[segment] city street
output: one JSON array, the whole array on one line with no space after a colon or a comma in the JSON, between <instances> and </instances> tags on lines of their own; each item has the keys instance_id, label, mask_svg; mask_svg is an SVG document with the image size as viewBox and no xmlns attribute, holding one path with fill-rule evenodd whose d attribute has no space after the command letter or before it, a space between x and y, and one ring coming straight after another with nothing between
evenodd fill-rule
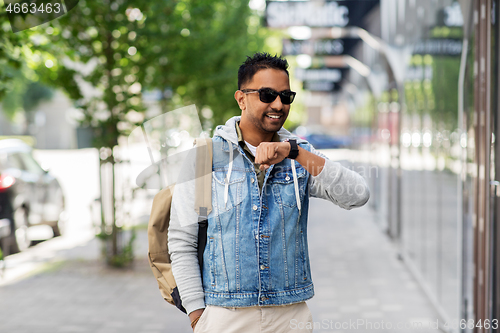
<instances>
[{"instance_id":1,"label":"city street","mask_svg":"<svg viewBox=\"0 0 500 333\"><path fill-rule=\"evenodd\" d=\"M314 282L314 298L307 288L314 332L400 332L493 333L500 319L500 158L498 151L500 104L497 79L500 56L497 47L500 34L500 0L409 0L295 1L289 0L205 1L71 1L37 4L13 0L1 5L0 77L0 332L156 332L191 333L188 317L163 300L147 261L147 227L153 199L160 189L182 181L179 175L194 168L183 159L192 155L194 138L215 138L222 146L214 148L214 188L221 188L212 199L223 212L240 211L241 221L221 221L221 229L209 228L210 269L216 297L223 297L218 280L225 279L227 294L241 289L240 277L249 277L244 268L226 266L233 254L245 264L258 261L258 288L244 282L249 289L273 293L259 296L262 302L282 297L275 281L295 279ZM346 211L327 202L311 199L307 226L304 214L293 224L304 190L303 168L287 170L283 180L271 173L269 197L248 195L261 179L239 174L253 165L230 148L246 145L263 165L273 146L280 157L289 147L270 138L275 134L290 142L289 155L312 174L321 160L300 151L312 147L365 178L371 196L362 208ZM338 171L327 193L336 202L366 187L360 180ZM279 211L285 217L281 245L266 230L274 230L277 220L266 221ZM245 244L248 236L257 242L256 252L230 244ZM290 333L306 328L304 323L290 322ZM306 260L303 238L306 226L310 261ZM260 227L244 229L251 214ZM311 265L311 273L300 268L302 261ZM196 189L185 198L203 197ZM278 257L284 266L278 269L272 260ZM110 268L105 261L128 268ZM196 219L180 218L182 224Z\"/></svg>"}]
</instances>

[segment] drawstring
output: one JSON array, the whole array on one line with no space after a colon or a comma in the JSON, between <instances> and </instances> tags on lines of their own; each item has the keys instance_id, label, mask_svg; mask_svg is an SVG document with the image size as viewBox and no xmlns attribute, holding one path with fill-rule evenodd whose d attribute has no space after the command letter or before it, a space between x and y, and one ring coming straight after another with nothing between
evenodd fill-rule
<instances>
[{"instance_id":1,"label":"drawstring","mask_svg":"<svg viewBox=\"0 0 500 333\"><path fill-rule=\"evenodd\" d=\"M233 163L233 150L232 143L229 143L229 159L228 172L225 179L225 183L224 200L225 208L227 208L228 193L229 187L229 183L231 175ZM298 209L299 209L299 213L301 210L301 204L299 190L298 185L298 181L296 171L295 162L291 160L293 178L294 184L295 195Z\"/></svg>"},{"instance_id":2,"label":"drawstring","mask_svg":"<svg viewBox=\"0 0 500 333\"><path fill-rule=\"evenodd\" d=\"M297 176L296 172L295 161L291 160L292 170L294 184L295 194L297 205L299 211L299 215L300 215L301 207L300 197L299 193Z\"/></svg>"},{"instance_id":3,"label":"drawstring","mask_svg":"<svg viewBox=\"0 0 500 333\"><path fill-rule=\"evenodd\" d=\"M230 178L232 169L233 161L233 150L232 143L228 142L229 146L229 161L228 172L225 179L225 185L224 198L225 208L227 208L228 193L229 185Z\"/></svg>"}]
</instances>

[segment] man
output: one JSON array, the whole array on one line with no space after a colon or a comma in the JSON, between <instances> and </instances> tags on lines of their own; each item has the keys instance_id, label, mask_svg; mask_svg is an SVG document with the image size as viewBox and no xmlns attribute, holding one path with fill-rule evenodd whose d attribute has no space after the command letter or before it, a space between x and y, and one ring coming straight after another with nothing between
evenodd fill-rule
<instances>
[{"instance_id":1,"label":"man","mask_svg":"<svg viewBox=\"0 0 500 333\"><path fill-rule=\"evenodd\" d=\"M310 196L326 199L346 209L365 205L370 195L363 177L326 158L305 141L295 137L282 127L289 113L295 94L290 89L287 60L264 53L257 53L242 64L238 73L238 89L234 96L241 110L241 117L230 118L224 126L218 126L213 137L212 210L208 217L207 243L203 257L203 266L200 273L197 256L197 223L184 226L187 221L198 221L192 202L194 188L186 182L176 188L172 202L172 210L169 234L169 245L173 271L183 304L191 320L195 332L231 333L229 332L291 332L291 319L305 327L313 320L305 302L314 295L309 262L307 240L307 221Z\"/></svg>"}]
</instances>

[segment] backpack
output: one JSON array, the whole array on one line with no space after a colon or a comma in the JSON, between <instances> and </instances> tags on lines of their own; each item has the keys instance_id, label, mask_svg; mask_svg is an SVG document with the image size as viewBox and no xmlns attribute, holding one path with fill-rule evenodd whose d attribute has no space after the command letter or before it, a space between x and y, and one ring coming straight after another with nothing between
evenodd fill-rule
<instances>
[{"instance_id":1,"label":"backpack","mask_svg":"<svg viewBox=\"0 0 500 333\"><path fill-rule=\"evenodd\" d=\"M172 197L174 192L175 183L157 193L154 198L150 217L148 225L148 260L154 275L157 280L161 295L169 303L175 306L186 314L186 311L183 307L171 267L171 261L168 249L168 230L170 219ZM198 257L201 271L203 264L203 253L206 245L207 231L207 221L208 215L212 209L211 202L212 158L212 139L196 139L194 143L196 149L196 169L195 173L196 177L195 184L196 188L195 195L195 209L198 214L199 231L198 232Z\"/></svg>"}]
</instances>

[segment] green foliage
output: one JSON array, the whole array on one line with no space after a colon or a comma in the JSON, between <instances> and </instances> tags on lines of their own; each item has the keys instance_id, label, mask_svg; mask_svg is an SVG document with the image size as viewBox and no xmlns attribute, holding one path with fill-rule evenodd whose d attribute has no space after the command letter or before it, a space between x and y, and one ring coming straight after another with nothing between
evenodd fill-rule
<instances>
[{"instance_id":1,"label":"green foliage","mask_svg":"<svg viewBox=\"0 0 500 333\"><path fill-rule=\"evenodd\" d=\"M38 73L45 81L64 89L82 111L81 123L94 129L95 147L112 147L117 144L119 136L129 134L131 130L145 120L141 91L155 89L172 92L160 101L164 111L195 103L200 111L205 107L212 110L214 124L220 123L239 112L233 97L237 81L237 69L247 56L263 48L265 35L258 18L250 10L247 1L237 0L229 1L195 0L177 1L158 1L118 0L97 2L81 0L77 7L61 18L53 21L45 29L47 40L41 42L41 49L56 45L52 67L38 66ZM91 97L85 96L81 89L81 81L86 81L98 91ZM75 63L85 64L88 72L80 71ZM65 56L74 62L61 61Z\"/></svg>"},{"instance_id":2,"label":"green foliage","mask_svg":"<svg viewBox=\"0 0 500 333\"><path fill-rule=\"evenodd\" d=\"M81 0L76 8L66 15L47 24L15 34L11 31L3 6L0 7L0 99L8 90L17 70L23 69L23 75L33 81L40 79L51 86L64 89L82 111L81 125L93 127L96 147L113 147L120 135L127 135L133 128L144 120L141 90L156 89L173 92L161 101L164 111L194 103L201 110L206 107L212 110L212 124L218 124L239 112L233 97L237 81L237 69L247 56L265 48L264 40L269 34L267 30L261 27L260 17L251 11L247 1L239 0L226 1L216 0L154 1L144 2L136 0L107 0L98 2ZM90 96L82 91L82 82L86 82L97 90ZM12 103L11 114L19 103Z\"/></svg>"},{"instance_id":3,"label":"green foliage","mask_svg":"<svg viewBox=\"0 0 500 333\"><path fill-rule=\"evenodd\" d=\"M133 16L132 7L140 6L140 1L118 1L108 2L80 1L78 6L60 19L52 21L50 26L46 28L50 43L60 47L59 54L50 70L43 74L44 79L64 89L73 100L77 101L77 105L83 113L82 124L94 129L95 147L113 147L117 144L119 135L126 135L136 126L144 120L141 114L144 110L141 98L142 86L136 74L142 69L137 65L142 57L138 41L132 33L144 28L145 17ZM85 83L92 88L83 89ZM63 53L69 60L64 60Z\"/></svg>"},{"instance_id":4,"label":"green foliage","mask_svg":"<svg viewBox=\"0 0 500 333\"><path fill-rule=\"evenodd\" d=\"M27 111L31 111L35 109L38 104L42 101L46 100L50 100L53 96L53 91L49 88L39 82L29 82L24 93L23 100L23 108Z\"/></svg>"},{"instance_id":5,"label":"green foliage","mask_svg":"<svg viewBox=\"0 0 500 333\"><path fill-rule=\"evenodd\" d=\"M4 97L2 103L2 109L8 118L12 119L17 111L23 110L28 112L33 111L40 102L51 99L53 95L53 91L48 87L38 81L30 81L19 71L15 71L14 75L7 91L8 92Z\"/></svg>"},{"instance_id":6,"label":"green foliage","mask_svg":"<svg viewBox=\"0 0 500 333\"><path fill-rule=\"evenodd\" d=\"M43 47L46 40L40 33L41 30L37 29L26 30L18 33L13 33L8 20L2 0L0 0L0 100L2 100L2 109L8 118L12 119L18 110L32 111L42 100L46 100L52 98L52 93L50 89L39 82L39 75L35 72L40 68L45 68L45 61L53 58L51 47Z\"/></svg>"},{"instance_id":7,"label":"green foliage","mask_svg":"<svg viewBox=\"0 0 500 333\"><path fill-rule=\"evenodd\" d=\"M212 0L188 0L175 2L150 2L150 7L146 14L148 18L146 22L147 29L140 34L143 44L151 47L143 47L145 71L139 72L146 87L164 90L169 88L175 93L171 100L165 101L165 105L170 109L195 103L200 111L205 106L212 110L214 124L223 123L227 118L240 113L233 96L237 88L237 70L246 57L263 48L264 40L258 17L251 13L247 1L237 0L228 1Z\"/></svg>"},{"instance_id":8,"label":"green foliage","mask_svg":"<svg viewBox=\"0 0 500 333\"><path fill-rule=\"evenodd\" d=\"M9 85L15 76L16 70L19 70L23 64L23 55L22 42L28 39L29 34L26 31L19 34L12 33L8 19L5 10L5 8L2 1L0 1L0 99L4 96L9 89Z\"/></svg>"},{"instance_id":9,"label":"green foliage","mask_svg":"<svg viewBox=\"0 0 500 333\"><path fill-rule=\"evenodd\" d=\"M414 55L412 58L412 64L420 67L422 71L426 71L430 70L432 74L431 78L409 81L405 82L405 98L409 114L430 115L433 123L437 130L445 130L454 131L458 125L458 119L456 113L458 109L458 100L457 96L458 90L457 82L459 81L460 58L448 56ZM445 126L447 128L439 128Z\"/></svg>"},{"instance_id":10,"label":"green foliage","mask_svg":"<svg viewBox=\"0 0 500 333\"><path fill-rule=\"evenodd\" d=\"M97 238L103 241L107 240L111 238L111 235L106 233L103 231L99 232L101 233L96 234L96 238Z\"/></svg>"},{"instance_id":11,"label":"green foliage","mask_svg":"<svg viewBox=\"0 0 500 333\"><path fill-rule=\"evenodd\" d=\"M115 254L108 250L108 248L111 244L113 235L112 234L108 234L103 231L95 236L102 241L102 253L106 260L111 266L118 267L125 267L129 265L133 262L134 258L134 245L136 238L136 231L134 227L129 231L131 232L130 237L126 245L121 248L119 252Z\"/></svg>"},{"instance_id":12,"label":"green foliage","mask_svg":"<svg viewBox=\"0 0 500 333\"><path fill-rule=\"evenodd\" d=\"M463 37L463 28L461 27L436 26L429 31L429 36L432 38L451 38L462 39Z\"/></svg>"},{"instance_id":13,"label":"green foliage","mask_svg":"<svg viewBox=\"0 0 500 333\"><path fill-rule=\"evenodd\" d=\"M12 75L9 80L10 81L8 87L4 90L5 94L2 101L2 110L7 117L12 120L15 114L18 110L22 108L23 98L27 82L27 81L24 77L19 70L11 71Z\"/></svg>"},{"instance_id":14,"label":"green foliage","mask_svg":"<svg viewBox=\"0 0 500 333\"><path fill-rule=\"evenodd\" d=\"M360 127L364 127L369 128L373 123L375 118L376 98L370 93L365 93L366 97L365 100L365 104L359 106L356 110L352 117L352 122L355 126Z\"/></svg>"},{"instance_id":15,"label":"green foliage","mask_svg":"<svg viewBox=\"0 0 500 333\"><path fill-rule=\"evenodd\" d=\"M136 234L135 229L131 229L131 236L127 244L124 246L119 254L111 256L109 263L113 266L116 267L125 267L129 265L133 262L134 257L133 250L133 246L136 238Z\"/></svg>"},{"instance_id":16,"label":"green foliage","mask_svg":"<svg viewBox=\"0 0 500 333\"><path fill-rule=\"evenodd\" d=\"M432 89L434 93L436 106L431 115L436 122L440 122L446 126L446 130L453 131L457 128L458 124L457 109L458 111L458 88L460 64L460 57L434 57L433 66L433 70Z\"/></svg>"}]
</instances>

